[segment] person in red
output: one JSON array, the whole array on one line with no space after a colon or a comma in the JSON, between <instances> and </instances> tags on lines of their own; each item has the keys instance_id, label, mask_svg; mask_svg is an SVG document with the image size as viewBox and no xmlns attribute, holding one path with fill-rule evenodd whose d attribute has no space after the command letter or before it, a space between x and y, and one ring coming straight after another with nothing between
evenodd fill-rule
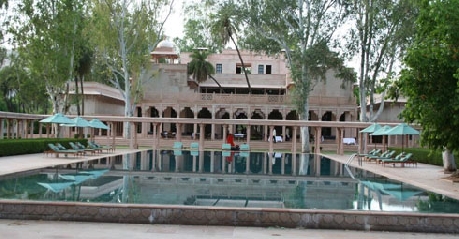
<instances>
[{"instance_id":1,"label":"person in red","mask_svg":"<svg viewBox=\"0 0 459 239\"><path fill-rule=\"evenodd\" d=\"M234 143L234 135L229 133L227 134L226 143L227 143L231 145L231 149L234 150L240 149L239 148L239 146Z\"/></svg>"}]
</instances>

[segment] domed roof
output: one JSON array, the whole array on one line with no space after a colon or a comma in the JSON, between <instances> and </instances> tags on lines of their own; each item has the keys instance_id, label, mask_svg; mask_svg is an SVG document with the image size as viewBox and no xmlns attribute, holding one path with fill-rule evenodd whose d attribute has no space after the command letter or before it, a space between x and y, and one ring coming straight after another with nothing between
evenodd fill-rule
<instances>
[{"instance_id":1,"label":"domed roof","mask_svg":"<svg viewBox=\"0 0 459 239\"><path fill-rule=\"evenodd\" d=\"M154 59L159 59L163 58L170 59L178 59L178 54L176 50L175 45L174 43L166 39L165 39L159 43L158 44L156 48L150 53L153 60Z\"/></svg>"},{"instance_id":2,"label":"domed roof","mask_svg":"<svg viewBox=\"0 0 459 239\"><path fill-rule=\"evenodd\" d=\"M175 44L174 43L169 41L166 39L162 41L158 44L158 46L156 47L161 48L170 48L174 49L175 48Z\"/></svg>"}]
</instances>

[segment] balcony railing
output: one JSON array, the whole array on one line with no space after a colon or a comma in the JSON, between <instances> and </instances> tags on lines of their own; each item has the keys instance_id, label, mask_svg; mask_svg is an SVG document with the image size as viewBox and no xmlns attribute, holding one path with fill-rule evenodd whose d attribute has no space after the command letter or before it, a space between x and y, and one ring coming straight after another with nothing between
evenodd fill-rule
<instances>
[{"instance_id":1,"label":"balcony railing","mask_svg":"<svg viewBox=\"0 0 459 239\"><path fill-rule=\"evenodd\" d=\"M180 104L186 103L205 104L237 104L280 105L278 104L287 105L292 103L291 96L285 95L271 95L263 94L265 95L249 94L230 94L208 93L182 93L167 93L156 95L145 101L145 103ZM351 106L355 106L355 99L352 97L336 97L310 96L310 106L343 106L347 107Z\"/></svg>"}]
</instances>

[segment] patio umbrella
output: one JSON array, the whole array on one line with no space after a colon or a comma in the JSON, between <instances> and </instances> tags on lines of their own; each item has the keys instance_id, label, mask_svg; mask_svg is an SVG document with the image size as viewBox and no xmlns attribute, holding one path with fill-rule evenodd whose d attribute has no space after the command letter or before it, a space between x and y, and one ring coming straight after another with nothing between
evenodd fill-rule
<instances>
[{"instance_id":1,"label":"patio umbrella","mask_svg":"<svg viewBox=\"0 0 459 239\"><path fill-rule=\"evenodd\" d=\"M74 127L89 127L90 125L89 121L88 121L85 119L81 117L77 117L73 119L72 120L73 123L67 124L61 124L61 126Z\"/></svg>"},{"instance_id":2,"label":"patio umbrella","mask_svg":"<svg viewBox=\"0 0 459 239\"><path fill-rule=\"evenodd\" d=\"M362 133L373 133L377 130L381 128L382 126L377 123L373 123L373 124L364 129L359 132Z\"/></svg>"},{"instance_id":3,"label":"patio umbrella","mask_svg":"<svg viewBox=\"0 0 459 239\"><path fill-rule=\"evenodd\" d=\"M366 133L368 134L373 133L378 130L382 127L381 125L377 123L373 123L373 124L364 129L359 132L362 133ZM376 142L375 144L375 149L376 147Z\"/></svg>"},{"instance_id":4,"label":"patio umbrella","mask_svg":"<svg viewBox=\"0 0 459 239\"><path fill-rule=\"evenodd\" d=\"M401 123L385 133L388 135L402 135L402 152L404 148L404 141L405 141L404 137L407 135L419 135L419 131L418 131L405 123Z\"/></svg>"},{"instance_id":5,"label":"patio umbrella","mask_svg":"<svg viewBox=\"0 0 459 239\"><path fill-rule=\"evenodd\" d=\"M111 129L101 121L98 119L93 119L89 121L89 126L94 128L105 129L107 129L105 130Z\"/></svg>"},{"instance_id":6,"label":"patio umbrella","mask_svg":"<svg viewBox=\"0 0 459 239\"><path fill-rule=\"evenodd\" d=\"M38 184L55 193L58 193L63 190L75 184L73 183L75 182L67 182L49 183L37 182Z\"/></svg>"},{"instance_id":7,"label":"patio umbrella","mask_svg":"<svg viewBox=\"0 0 459 239\"><path fill-rule=\"evenodd\" d=\"M387 139L386 141L387 132L393 128L391 127L386 125L382 127L377 130L370 135L379 135L383 136L383 141L384 149L386 149Z\"/></svg>"},{"instance_id":8,"label":"patio umbrella","mask_svg":"<svg viewBox=\"0 0 459 239\"><path fill-rule=\"evenodd\" d=\"M58 113L54 115L41 120L39 121L42 123L50 123L67 124L72 124L73 122L73 121L62 114L60 113Z\"/></svg>"}]
</instances>

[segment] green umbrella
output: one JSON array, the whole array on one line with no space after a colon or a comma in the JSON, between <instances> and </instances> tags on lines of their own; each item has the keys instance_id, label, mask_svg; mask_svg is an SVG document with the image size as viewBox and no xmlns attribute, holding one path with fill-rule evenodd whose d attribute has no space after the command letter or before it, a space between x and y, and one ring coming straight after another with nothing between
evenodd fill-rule
<instances>
[{"instance_id":1,"label":"green umbrella","mask_svg":"<svg viewBox=\"0 0 459 239\"><path fill-rule=\"evenodd\" d=\"M98 119L91 119L93 120L89 121L89 126L94 128L107 129L105 130L111 129L101 121Z\"/></svg>"},{"instance_id":2,"label":"green umbrella","mask_svg":"<svg viewBox=\"0 0 459 239\"><path fill-rule=\"evenodd\" d=\"M393 128L391 127L386 125L382 127L377 130L370 135L382 135L383 137L383 141L384 149L386 149L386 147L387 139L386 141L387 132Z\"/></svg>"},{"instance_id":3,"label":"green umbrella","mask_svg":"<svg viewBox=\"0 0 459 239\"><path fill-rule=\"evenodd\" d=\"M380 124L374 123L373 124L364 129L359 132L362 133L372 133L378 130L382 127ZM375 149L376 147L376 142L375 144Z\"/></svg>"},{"instance_id":4,"label":"green umbrella","mask_svg":"<svg viewBox=\"0 0 459 239\"><path fill-rule=\"evenodd\" d=\"M67 124L72 124L73 122L73 121L62 114L60 113L58 113L54 115L41 120L39 121L42 123L50 123Z\"/></svg>"},{"instance_id":5,"label":"green umbrella","mask_svg":"<svg viewBox=\"0 0 459 239\"><path fill-rule=\"evenodd\" d=\"M86 120L86 119L79 117L77 117L73 119L72 120L73 123L69 124L61 124L61 126L74 127L89 127L90 125L89 121Z\"/></svg>"},{"instance_id":6,"label":"green umbrella","mask_svg":"<svg viewBox=\"0 0 459 239\"><path fill-rule=\"evenodd\" d=\"M419 131L418 131L405 123L401 123L385 133L388 135L402 135L402 152L404 148L404 136L407 135L419 135Z\"/></svg>"},{"instance_id":7,"label":"green umbrella","mask_svg":"<svg viewBox=\"0 0 459 239\"><path fill-rule=\"evenodd\" d=\"M378 123L373 123L373 124L364 129L359 132L362 133L373 133L377 130L381 128L381 125L377 124Z\"/></svg>"}]
</instances>

